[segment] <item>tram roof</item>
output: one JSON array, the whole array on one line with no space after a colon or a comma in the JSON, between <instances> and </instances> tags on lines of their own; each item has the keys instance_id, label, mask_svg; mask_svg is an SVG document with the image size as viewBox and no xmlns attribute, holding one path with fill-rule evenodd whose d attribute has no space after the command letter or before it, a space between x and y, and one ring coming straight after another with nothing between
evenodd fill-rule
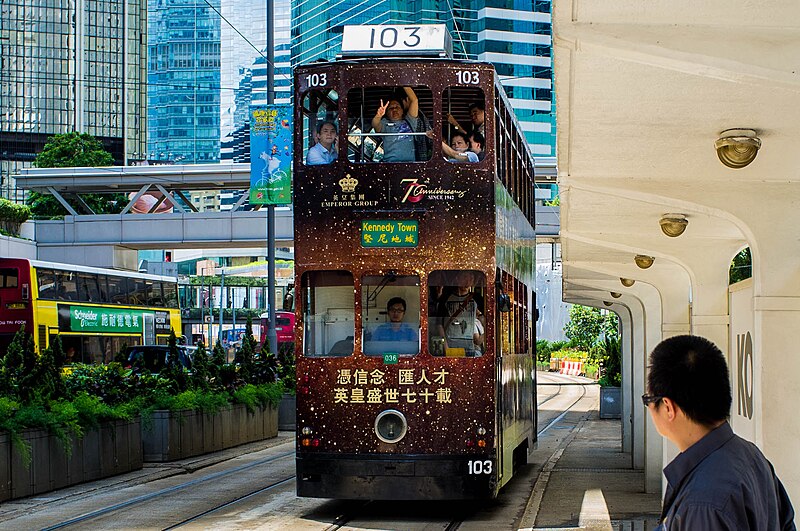
<instances>
[{"instance_id":1,"label":"tram roof","mask_svg":"<svg viewBox=\"0 0 800 531\"><path fill-rule=\"evenodd\" d=\"M133 278L139 278L149 280L156 280L164 282L177 283L176 277L173 277L140 273L136 271L99 268L95 267L80 265L44 261L28 259L29 264L35 268L46 268L59 270L111 275Z\"/></svg>"}]
</instances>

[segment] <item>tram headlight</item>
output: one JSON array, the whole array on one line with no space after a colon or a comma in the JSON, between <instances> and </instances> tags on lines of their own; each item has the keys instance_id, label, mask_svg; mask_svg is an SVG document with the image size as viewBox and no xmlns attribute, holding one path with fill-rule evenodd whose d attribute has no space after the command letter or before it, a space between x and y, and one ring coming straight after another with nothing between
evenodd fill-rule
<instances>
[{"instance_id":1,"label":"tram headlight","mask_svg":"<svg viewBox=\"0 0 800 531\"><path fill-rule=\"evenodd\" d=\"M482 427L479 427L477 430L477 434L480 436L484 436L486 433L486 429Z\"/></svg>"},{"instance_id":2,"label":"tram headlight","mask_svg":"<svg viewBox=\"0 0 800 531\"><path fill-rule=\"evenodd\" d=\"M306 426L307 427L303 427L301 431L302 435L306 436L310 436L313 432L313 431L310 427Z\"/></svg>"},{"instance_id":3,"label":"tram headlight","mask_svg":"<svg viewBox=\"0 0 800 531\"><path fill-rule=\"evenodd\" d=\"M406 419L402 413L396 410L387 410L380 413L376 418L374 426L375 432L378 438L385 443L397 443L404 437L407 431L407 423Z\"/></svg>"}]
</instances>

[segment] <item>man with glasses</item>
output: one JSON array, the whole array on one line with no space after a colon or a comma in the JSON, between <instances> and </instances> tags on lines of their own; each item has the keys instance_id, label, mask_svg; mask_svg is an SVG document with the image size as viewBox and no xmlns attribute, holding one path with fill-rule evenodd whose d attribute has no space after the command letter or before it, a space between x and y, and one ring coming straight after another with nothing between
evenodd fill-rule
<instances>
[{"instance_id":1,"label":"man with glasses","mask_svg":"<svg viewBox=\"0 0 800 531\"><path fill-rule=\"evenodd\" d=\"M756 446L734 434L728 422L732 400L728 371L724 355L713 343L699 336L682 335L670 338L657 345L651 354L647 383L648 393L642 396L642 400L660 434L674 443L681 452L663 471L668 482L658 530L795 530L793 508L786 492L770 463Z\"/></svg>"},{"instance_id":2,"label":"man with glasses","mask_svg":"<svg viewBox=\"0 0 800 531\"><path fill-rule=\"evenodd\" d=\"M371 341L417 341L417 331L409 325L403 322L405 316L406 306L406 301L400 297L392 297L387 304L387 312L389 321L378 326L372 334Z\"/></svg>"}]
</instances>

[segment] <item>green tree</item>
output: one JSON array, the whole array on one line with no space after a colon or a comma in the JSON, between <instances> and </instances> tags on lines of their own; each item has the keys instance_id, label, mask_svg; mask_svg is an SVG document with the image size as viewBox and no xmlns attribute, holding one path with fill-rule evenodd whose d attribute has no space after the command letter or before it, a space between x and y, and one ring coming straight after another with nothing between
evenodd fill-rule
<instances>
[{"instance_id":1,"label":"green tree","mask_svg":"<svg viewBox=\"0 0 800 531\"><path fill-rule=\"evenodd\" d=\"M84 133L71 132L52 136L34 160L33 165L39 168L92 167L111 166L114 162L113 156L104 148L102 144L91 135ZM64 215L64 208L53 195L30 192L26 201L33 215L42 218L59 217ZM97 214L119 213L126 204L126 198L124 194L87 194L80 197Z\"/></svg>"},{"instance_id":2,"label":"green tree","mask_svg":"<svg viewBox=\"0 0 800 531\"><path fill-rule=\"evenodd\" d=\"M0 394L19 399L26 402L33 398L36 388L37 380L37 358L33 336L25 332L24 327L21 327L12 340L5 353L0 360Z\"/></svg>"},{"instance_id":3,"label":"green tree","mask_svg":"<svg viewBox=\"0 0 800 531\"><path fill-rule=\"evenodd\" d=\"M177 339L174 330L171 329L168 341L168 349L167 364L161 375L169 381L172 388L179 393L186 390L188 386L188 381L186 373L180 361L179 356L180 356L177 345Z\"/></svg>"},{"instance_id":4,"label":"green tree","mask_svg":"<svg viewBox=\"0 0 800 531\"><path fill-rule=\"evenodd\" d=\"M729 272L729 285L752 277L752 260L751 251L749 246L738 253L732 260Z\"/></svg>"},{"instance_id":5,"label":"green tree","mask_svg":"<svg viewBox=\"0 0 800 531\"><path fill-rule=\"evenodd\" d=\"M599 309L574 304L570 309L570 320L565 326L564 330L571 343L588 352L596 345L606 338L618 338L618 317L612 312L604 312Z\"/></svg>"}]
</instances>

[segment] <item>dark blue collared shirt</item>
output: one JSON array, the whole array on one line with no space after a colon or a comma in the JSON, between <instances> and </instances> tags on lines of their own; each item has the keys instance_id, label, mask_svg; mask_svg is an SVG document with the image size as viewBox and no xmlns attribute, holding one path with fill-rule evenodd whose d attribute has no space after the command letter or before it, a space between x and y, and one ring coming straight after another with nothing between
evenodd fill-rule
<instances>
[{"instance_id":1,"label":"dark blue collared shirt","mask_svg":"<svg viewBox=\"0 0 800 531\"><path fill-rule=\"evenodd\" d=\"M792 505L783 486L775 474L773 467L756 446L734 434L729 424L725 422L675 458L663 471L668 482L660 524L656 531L691 531L744 530L785 531L796 530Z\"/></svg>"}]
</instances>

